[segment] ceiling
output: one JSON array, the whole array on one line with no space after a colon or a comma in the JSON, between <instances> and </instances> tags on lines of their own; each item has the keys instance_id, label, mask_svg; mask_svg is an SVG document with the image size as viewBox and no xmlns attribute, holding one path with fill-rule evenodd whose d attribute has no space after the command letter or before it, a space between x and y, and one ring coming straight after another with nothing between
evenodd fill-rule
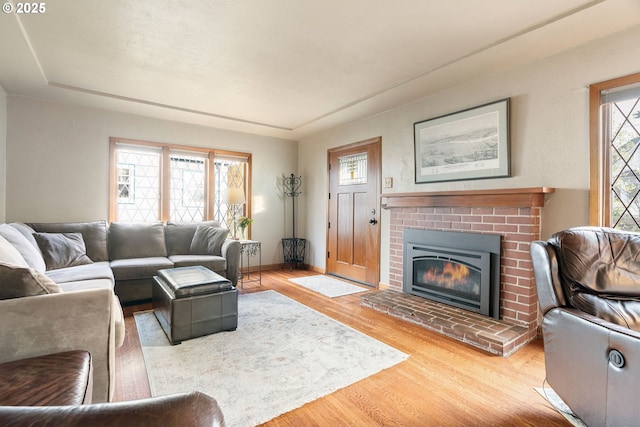
<instances>
[{"instance_id":1,"label":"ceiling","mask_svg":"<svg viewBox=\"0 0 640 427\"><path fill-rule=\"evenodd\" d=\"M46 12L38 14L1 13L0 18L0 83L7 93L295 140L394 108L469 81L510 69L589 41L640 24L640 0L481 0L172 0L55 0L45 2Z\"/></svg>"}]
</instances>

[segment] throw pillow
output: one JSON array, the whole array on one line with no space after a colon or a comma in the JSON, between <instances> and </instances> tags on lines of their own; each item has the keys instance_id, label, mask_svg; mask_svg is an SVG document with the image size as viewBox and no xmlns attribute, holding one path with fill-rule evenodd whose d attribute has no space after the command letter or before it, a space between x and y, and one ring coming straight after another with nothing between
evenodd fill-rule
<instances>
[{"instance_id":1,"label":"throw pillow","mask_svg":"<svg viewBox=\"0 0 640 427\"><path fill-rule=\"evenodd\" d=\"M30 267L43 273L46 269L46 265L41 253L38 248L35 241L32 236L30 241L15 225L3 224L0 227L0 235L4 237L22 256L29 267Z\"/></svg>"},{"instance_id":2,"label":"throw pillow","mask_svg":"<svg viewBox=\"0 0 640 427\"><path fill-rule=\"evenodd\" d=\"M81 233L33 233L44 258L47 270L51 270L80 265L89 264L93 262L86 254L85 244Z\"/></svg>"},{"instance_id":3,"label":"throw pillow","mask_svg":"<svg viewBox=\"0 0 640 427\"><path fill-rule=\"evenodd\" d=\"M213 255L220 256L222 255L221 250L223 244L228 235L229 231L228 229L215 227L211 226L201 225L196 228L190 247L190 254L207 255Z\"/></svg>"},{"instance_id":4,"label":"throw pillow","mask_svg":"<svg viewBox=\"0 0 640 427\"><path fill-rule=\"evenodd\" d=\"M49 278L39 271L26 267L22 267L4 263L0 263L0 299L7 299L32 296L56 293L62 292L59 286Z\"/></svg>"},{"instance_id":5,"label":"throw pillow","mask_svg":"<svg viewBox=\"0 0 640 427\"><path fill-rule=\"evenodd\" d=\"M28 267L28 265L18 250L7 240L0 234L0 262L16 265L23 267Z\"/></svg>"},{"instance_id":6,"label":"throw pillow","mask_svg":"<svg viewBox=\"0 0 640 427\"><path fill-rule=\"evenodd\" d=\"M166 223L165 232L168 255L184 255L189 253L190 245L192 241L194 233L199 225L206 225L220 228L220 223L217 221L187 222L175 222L169 221Z\"/></svg>"}]
</instances>

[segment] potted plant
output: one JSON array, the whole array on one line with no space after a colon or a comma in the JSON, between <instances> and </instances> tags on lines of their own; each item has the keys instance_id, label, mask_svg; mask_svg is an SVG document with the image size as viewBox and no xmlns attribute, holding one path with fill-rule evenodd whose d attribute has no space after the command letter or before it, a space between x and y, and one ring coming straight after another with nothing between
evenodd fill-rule
<instances>
[{"instance_id":1,"label":"potted plant","mask_svg":"<svg viewBox=\"0 0 640 427\"><path fill-rule=\"evenodd\" d=\"M241 239L245 239L246 235L245 234L246 229L250 224L254 222L254 220L245 216L242 216L238 218L238 223L237 223L241 230Z\"/></svg>"}]
</instances>

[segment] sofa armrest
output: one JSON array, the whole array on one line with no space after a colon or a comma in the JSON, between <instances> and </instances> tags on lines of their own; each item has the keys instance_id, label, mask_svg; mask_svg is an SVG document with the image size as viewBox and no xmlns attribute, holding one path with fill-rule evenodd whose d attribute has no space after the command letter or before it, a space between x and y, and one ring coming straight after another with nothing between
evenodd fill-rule
<instances>
[{"instance_id":1,"label":"sofa armrest","mask_svg":"<svg viewBox=\"0 0 640 427\"><path fill-rule=\"evenodd\" d=\"M51 294L5 300L0 301L0 361L2 362L73 350L88 350L92 357L94 377L93 386L93 402L105 402L111 399L114 388L115 363L116 331L116 322L121 313L117 313L114 302L115 294L109 289L94 289L83 291Z\"/></svg>"},{"instance_id":2,"label":"sofa armrest","mask_svg":"<svg viewBox=\"0 0 640 427\"><path fill-rule=\"evenodd\" d=\"M227 267L227 277L232 283L235 287L237 285L239 269L240 267L240 250L241 246L239 240L230 239L226 239L223 244L221 250L222 256L226 259Z\"/></svg>"},{"instance_id":3,"label":"sofa armrest","mask_svg":"<svg viewBox=\"0 0 640 427\"><path fill-rule=\"evenodd\" d=\"M547 381L558 394L587 425L635 425L640 417L640 407L637 403L637 396L640 391L640 367L636 362L640 357L640 333L623 327L575 309L555 308L545 314L542 325L543 331ZM624 366L620 367L611 363L609 359L611 350L617 350L625 360Z\"/></svg>"}]
</instances>

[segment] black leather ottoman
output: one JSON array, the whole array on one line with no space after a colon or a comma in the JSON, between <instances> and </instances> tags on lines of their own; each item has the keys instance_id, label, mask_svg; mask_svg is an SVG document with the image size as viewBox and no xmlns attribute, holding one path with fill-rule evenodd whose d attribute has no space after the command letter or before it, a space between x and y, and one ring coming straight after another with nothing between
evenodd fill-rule
<instances>
[{"instance_id":1,"label":"black leather ottoman","mask_svg":"<svg viewBox=\"0 0 640 427\"><path fill-rule=\"evenodd\" d=\"M237 302L237 290L229 280L201 266L191 266L160 270L154 280L152 292L153 310L169 340L173 344L177 344L184 340L223 331L231 331L237 328L238 307Z\"/></svg>"}]
</instances>

